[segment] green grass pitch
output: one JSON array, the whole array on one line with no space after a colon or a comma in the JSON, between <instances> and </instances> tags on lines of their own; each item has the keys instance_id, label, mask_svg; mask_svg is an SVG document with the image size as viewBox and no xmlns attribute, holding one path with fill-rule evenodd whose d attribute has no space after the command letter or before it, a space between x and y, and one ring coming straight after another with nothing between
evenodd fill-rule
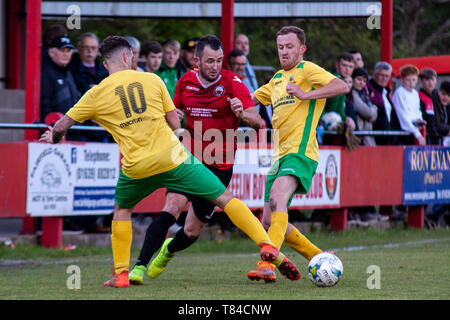
<instances>
[{"instance_id":1,"label":"green grass pitch","mask_svg":"<svg viewBox=\"0 0 450 320\"><path fill-rule=\"evenodd\" d=\"M269 284L249 280L246 275L257 259L258 247L248 239L238 236L220 243L216 241L199 241L187 250L179 253L169 264L165 272L157 279L145 278L143 285L117 289L102 287L103 282L109 279L112 262L111 248L96 248L80 247L71 251L45 249L35 246L18 245L14 250L8 247L0 247L0 299L5 300L74 300L142 300L320 300L324 299L341 300L389 300L393 299L410 300L448 300L450 279L450 230L391 229L383 232L371 230L352 230L339 233L316 232L307 236L323 250L334 249L344 264L343 278L336 286L329 288L319 288L314 286L307 276L307 260L286 246L282 249L298 266L302 275L300 281L291 281L284 278L277 272L277 282ZM80 272L80 289L69 289L67 283L71 274L67 272L70 265L78 265ZM368 272L369 266L378 266L380 271L380 289L370 289L367 284L373 274ZM131 262L134 263L139 251L133 248Z\"/></svg>"}]
</instances>

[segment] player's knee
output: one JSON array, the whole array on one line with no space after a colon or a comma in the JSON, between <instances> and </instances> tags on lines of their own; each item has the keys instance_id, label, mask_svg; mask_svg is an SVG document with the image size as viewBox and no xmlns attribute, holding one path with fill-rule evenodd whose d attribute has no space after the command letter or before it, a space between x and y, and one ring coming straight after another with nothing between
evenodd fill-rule
<instances>
[{"instance_id":1,"label":"player's knee","mask_svg":"<svg viewBox=\"0 0 450 320\"><path fill-rule=\"evenodd\" d=\"M178 217L182 210L182 208L176 204L172 203L166 203L162 210L163 211L167 212L174 216L175 218L179 218Z\"/></svg>"},{"instance_id":2,"label":"player's knee","mask_svg":"<svg viewBox=\"0 0 450 320\"><path fill-rule=\"evenodd\" d=\"M201 229L197 228L186 228L186 225L184 231L187 237L191 239L194 239L198 237L201 231Z\"/></svg>"},{"instance_id":3,"label":"player's knee","mask_svg":"<svg viewBox=\"0 0 450 320\"><path fill-rule=\"evenodd\" d=\"M276 198L276 197L271 195L269 199L269 203L271 211L273 212L277 210L277 202L278 202ZM270 226L270 223L269 224Z\"/></svg>"}]
</instances>

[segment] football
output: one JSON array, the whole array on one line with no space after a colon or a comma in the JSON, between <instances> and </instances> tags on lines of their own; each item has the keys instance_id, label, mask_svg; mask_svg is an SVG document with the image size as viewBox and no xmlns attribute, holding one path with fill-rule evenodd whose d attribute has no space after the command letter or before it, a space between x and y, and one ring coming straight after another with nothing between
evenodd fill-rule
<instances>
[{"instance_id":1,"label":"football","mask_svg":"<svg viewBox=\"0 0 450 320\"><path fill-rule=\"evenodd\" d=\"M343 265L340 259L335 255L331 253L326 252L322 252L314 256L310 261L308 267L308 275L310 279L316 286L323 287L330 287L336 285L339 281L343 273Z\"/></svg>"}]
</instances>

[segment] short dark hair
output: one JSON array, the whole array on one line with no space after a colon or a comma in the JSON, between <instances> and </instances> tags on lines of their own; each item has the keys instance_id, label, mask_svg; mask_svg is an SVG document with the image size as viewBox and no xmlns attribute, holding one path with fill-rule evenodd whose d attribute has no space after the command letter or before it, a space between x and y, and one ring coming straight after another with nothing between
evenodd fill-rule
<instances>
[{"instance_id":1,"label":"short dark hair","mask_svg":"<svg viewBox=\"0 0 450 320\"><path fill-rule=\"evenodd\" d=\"M353 54L357 54L357 53L361 54L362 53L358 50L356 49L352 49L347 52L348 53Z\"/></svg>"},{"instance_id":2,"label":"short dark hair","mask_svg":"<svg viewBox=\"0 0 450 320\"><path fill-rule=\"evenodd\" d=\"M424 68L419 74L419 78L422 80L426 80L434 78L437 78L437 74L435 70L431 68Z\"/></svg>"},{"instance_id":3,"label":"short dark hair","mask_svg":"<svg viewBox=\"0 0 450 320\"><path fill-rule=\"evenodd\" d=\"M117 50L125 48L129 50L132 50L132 48L128 41L124 38L119 36L108 36L107 38L102 41L99 51L104 59L109 59Z\"/></svg>"},{"instance_id":4,"label":"short dark hair","mask_svg":"<svg viewBox=\"0 0 450 320\"><path fill-rule=\"evenodd\" d=\"M214 35L209 34L200 38L197 43L195 49L195 55L200 58L203 56L204 48L208 45L211 49L216 51L220 49L223 49L222 43L219 38Z\"/></svg>"},{"instance_id":5,"label":"short dark hair","mask_svg":"<svg viewBox=\"0 0 450 320\"><path fill-rule=\"evenodd\" d=\"M450 81L446 81L448 80L444 81L443 81L440 86L439 90L446 93L446 94L450 96Z\"/></svg>"},{"instance_id":6,"label":"short dark hair","mask_svg":"<svg viewBox=\"0 0 450 320\"><path fill-rule=\"evenodd\" d=\"M304 30L298 27L294 26L283 26L276 34L276 38L281 35L286 35L290 33L292 33L296 34L297 37L302 45L305 45L306 43L306 38Z\"/></svg>"},{"instance_id":7,"label":"short dark hair","mask_svg":"<svg viewBox=\"0 0 450 320\"><path fill-rule=\"evenodd\" d=\"M367 81L369 78L368 72L363 68L358 68L360 67L356 68L355 68L352 74L352 77L353 79L359 76L362 76L366 78Z\"/></svg>"},{"instance_id":8,"label":"short dark hair","mask_svg":"<svg viewBox=\"0 0 450 320\"><path fill-rule=\"evenodd\" d=\"M345 53L338 56L338 57L336 61L336 62L340 62L342 60L355 63L355 61L353 55L350 53Z\"/></svg>"},{"instance_id":9,"label":"short dark hair","mask_svg":"<svg viewBox=\"0 0 450 320\"><path fill-rule=\"evenodd\" d=\"M158 41L154 40L152 40L147 42L143 45L143 46L141 50L143 56L147 56L150 53L161 53L163 49L162 50L162 46Z\"/></svg>"},{"instance_id":10,"label":"short dark hair","mask_svg":"<svg viewBox=\"0 0 450 320\"><path fill-rule=\"evenodd\" d=\"M231 59L236 57L243 56L245 57L245 53L242 50L238 49L234 49L228 54L227 58L228 64L231 64Z\"/></svg>"}]
</instances>

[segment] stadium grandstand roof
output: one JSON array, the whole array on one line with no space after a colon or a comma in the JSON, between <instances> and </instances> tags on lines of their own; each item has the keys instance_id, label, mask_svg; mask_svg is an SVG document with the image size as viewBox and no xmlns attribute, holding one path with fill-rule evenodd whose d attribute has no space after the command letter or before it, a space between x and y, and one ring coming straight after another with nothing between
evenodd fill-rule
<instances>
[{"instance_id":1,"label":"stadium grandstand roof","mask_svg":"<svg viewBox=\"0 0 450 320\"><path fill-rule=\"evenodd\" d=\"M218 18L222 17L221 8L221 0L176 1L175 0L155 1L136 0L132 1L97 1L87 0L71 1L43 0L42 5L42 14L43 18L65 16L72 12L67 9L72 5L77 5L81 12L81 16L88 17L114 17L159 18ZM305 1L283 0L279 1L249 0L234 0L234 18L314 18L337 17L366 17L374 14L374 6L378 6L381 15L381 1L337 1L333 0L323 1Z\"/></svg>"}]
</instances>

